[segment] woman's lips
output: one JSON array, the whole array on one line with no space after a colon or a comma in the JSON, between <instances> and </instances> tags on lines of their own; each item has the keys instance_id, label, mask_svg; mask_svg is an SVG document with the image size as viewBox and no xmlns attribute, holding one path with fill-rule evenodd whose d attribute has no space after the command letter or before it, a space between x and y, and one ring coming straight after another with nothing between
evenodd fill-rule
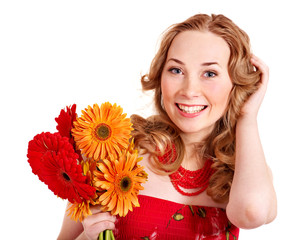
<instances>
[{"instance_id":1,"label":"woman's lips","mask_svg":"<svg viewBox=\"0 0 293 240\"><path fill-rule=\"evenodd\" d=\"M193 105L179 104L177 103L176 105L179 111L179 113L185 117L195 117L201 114L208 106L206 105Z\"/></svg>"}]
</instances>

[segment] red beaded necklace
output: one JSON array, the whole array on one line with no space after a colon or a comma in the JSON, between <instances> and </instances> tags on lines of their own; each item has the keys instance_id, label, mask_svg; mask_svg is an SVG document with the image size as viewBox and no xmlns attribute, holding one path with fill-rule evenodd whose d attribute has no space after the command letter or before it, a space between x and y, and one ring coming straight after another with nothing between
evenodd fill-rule
<instances>
[{"instance_id":1,"label":"red beaded necklace","mask_svg":"<svg viewBox=\"0 0 293 240\"><path fill-rule=\"evenodd\" d=\"M209 184L209 180L211 176L214 172L215 171L211 168L212 162L211 160L206 160L204 167L195 171L186 170L181 165L179 168L176 172L170 175L170 178L173 185L176 190L183 195L188 196L194 196L199 194L203 192L207 188ZM181 188L188 189L196 189L196 191L192 192L186 192Z\"/></svg>"},{"instance_id":2,"label":"red beaded necklace","mask_svg":"<svg viewBox=\"0 0 293 240\"><path fill-rule=\"evenodd\" d=\"M186 169L181 166L179 168L175 173L169 175L169 176L174 187L180 194L187 196L194 196L199 194L206 190L209 184L209 180L211 176L215 171L215 170L211 168L212 162L213 164L212 160L208 159L205 163L203 168L199 169L195 171L191 171ZM171 150L166 152L167 153L160 157L158 157L159 161L163 163L169 162L170 154ZM193 192L187 192L182 189L195 189L195 191ZM173 154L173 158L171 162L176 160L176 154ZM175 147L173 144L173 152L176 152Z\"/></svg>"}]
</instances>

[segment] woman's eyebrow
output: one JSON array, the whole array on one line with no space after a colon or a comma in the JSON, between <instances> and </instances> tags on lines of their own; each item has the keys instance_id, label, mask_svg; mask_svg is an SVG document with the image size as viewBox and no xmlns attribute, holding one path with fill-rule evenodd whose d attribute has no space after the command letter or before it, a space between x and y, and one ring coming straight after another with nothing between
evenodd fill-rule
<instances>
[{"instance_id":1,"label":"woman's eyebrow","mask_svg":"<svg viewBox=\"0 0 293 240\"><path fill-rule=\"evenodd\" d=\"M178 59L174 58L170 58L170 60L169 58L167 62L172 61L173 61L179 64L184 65L185 65L183 62Z\"/></svg>"},{"instance_id":2,"label":"woman's eyebrow","mask_svg":"<svg viewBox=\"0 0 293 240\"><path fill-rule=\"evenodd\" d=\"M218 62L205 62L200 65L204 66L217 65L219 65L220 66Z\"/></svg>"},{"instance_id":3,"label":"woman's eyebrow","mask_svg":"<svg viewBox=\"0 0 293 240\"><path fill-rule=\"evenodd\" d=\"M216 65L221 68L224 68L217 62L205 62L200 65L202 66L207 66Z\"/></svg>"},{"instance_id":4,"label":"woman's eyebrow","mask_svg":"<svg viewBox=\"0 0 293 240\"><path fill-rule=\"evenodd\" d=\"M205 66L216 65L221 66L218 62L214 61L210 62L205 62L201 64L201 66ZM184 65L185 65L185 63L178 59L174 58L171 58L167 60L168 61L166 62L173 61L179 64Z\"/></svg>"}]
</instances>

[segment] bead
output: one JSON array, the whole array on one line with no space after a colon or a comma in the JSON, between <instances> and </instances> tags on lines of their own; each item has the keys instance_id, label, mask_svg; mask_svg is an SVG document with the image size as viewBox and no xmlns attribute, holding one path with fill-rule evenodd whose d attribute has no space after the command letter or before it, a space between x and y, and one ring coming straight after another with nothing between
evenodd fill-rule
<instances>
[{"instance_id":1,"label":"bead","mask_svg":"<svg viewBox=\"0 0 293 240\"><path fill-rule=\"evenodd\" d=\"M215 170L211 168L212 163L213 163L211 159L207 159L205 163L203 168L195 171L192 171L185 169L181 166L179 168L175 173L169 175L171 181L175 189L181 194L187 196L194 196L199 194L206 190L209 184L209 180L211 176L215 171ZM171 150L170 149L167 153L162 156L158 158L160 162L165 163L170 162L170 155ZM190 192L183 191L183 189L196 189L196 191ZM175 147L173 144L173 152L177 153L176 152ZM176 160L175 156L171 161L172 162Z\"/></svg>"}]
</instances>

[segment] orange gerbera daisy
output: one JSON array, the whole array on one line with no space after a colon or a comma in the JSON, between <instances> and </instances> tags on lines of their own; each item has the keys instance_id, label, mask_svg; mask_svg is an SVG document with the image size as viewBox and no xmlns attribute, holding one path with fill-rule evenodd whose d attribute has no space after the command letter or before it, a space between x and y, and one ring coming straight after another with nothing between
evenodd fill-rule
<instances>
[{"instance_id":1,"label":"orange gerbera daisy","mask_svg":"<svg viewBox=\"0 0 293 240\"><path fill-rule=\"evenodd\" d=\"M126 118L126 114L123 114L123 109L119 106L106 102L99 107L96 103L92 107L90 106L82 112L82 116L77 119L74 123L74 128L72 129L72 133L77 146L87 158L93 158L94 160L98 160L106 158L111 155L115 158L121 155L122 151L128 147L131 132L133 129L129 118Z\"/></svg>"},{"instance_id":2,"label":"orange gerbera daisy","mask_svg":"<svg viewBox=\"0 0 293 240\"><path fill-rule=\"evenodd\" d=\"M132 153L124 151L117 161L113 159L109 160L106 159L97 163L98 170L94 171L94 175L93 182L94 185L100 193L97 203L102 205L102 211L110 211L112 215L126 216L129 210L132 211L134 207L138 207L139 205L137 195L140 190L144 189L141 184L147 181L147 176L141 166L137 165L137 162L142 158L138 158L137 152Z\"/></svg>"},{"instance_id":3,"label":"orange gerbera daisy","mask_svg":"<svg viewBox=\"0 0 293 240\"><path fill-rule=\"evenodd\" d=\"M72 203L71 202L67 210L68 214L73 220L82 222L86 217L92 215L90 208L91 205L95 205L95 202L91 199L89 200L84 200L80 203L76 202Z\"/></svg>"}]
</instances>

